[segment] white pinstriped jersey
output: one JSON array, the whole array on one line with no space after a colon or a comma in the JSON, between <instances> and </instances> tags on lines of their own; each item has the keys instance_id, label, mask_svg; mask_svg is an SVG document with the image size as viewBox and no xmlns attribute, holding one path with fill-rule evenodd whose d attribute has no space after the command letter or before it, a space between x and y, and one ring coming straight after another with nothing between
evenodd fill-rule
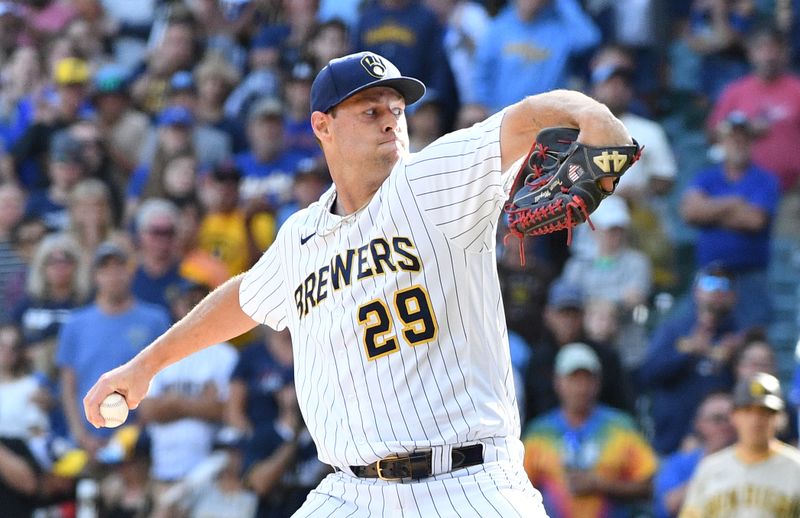
<instances>
[{"instance_id":1,"label":"white pinstriped jersey","mask_svg":"<svg viewBox=\"0 0 800 518\"><path fill-rule=\"evenodd\" d=\"M277 329L290 328L294 348L295 381L302 414L318 447L321 460L334 466L367 465L389 454L492 437L519 437L520 429L495 253L497 222L513 180L514 167L502 174L499 139L503 111L476 126L445 135L421 151L400 160L368 205L344 218L331 213L336 188L329 190L318 202L292 216L282 227L275 242L244 278L240 291L241 308L256 320Z\"/></svg>"}]
</instances>

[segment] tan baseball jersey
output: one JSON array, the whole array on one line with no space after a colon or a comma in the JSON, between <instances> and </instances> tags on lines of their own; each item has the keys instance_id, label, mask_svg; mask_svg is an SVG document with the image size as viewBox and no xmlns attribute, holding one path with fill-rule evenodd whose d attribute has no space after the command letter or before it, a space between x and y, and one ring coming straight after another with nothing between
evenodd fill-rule
<instances>
[{"instance_id":1,"label":"tan baseball jersey","mask_svg":"<svg viewBox=\"0 0 800 518\"><path fill-rule=\"evenodd\" d=\"M764 461L748 464L739 459L732 446L701 461L690 483L680 518L800 518L800 450L780 442L773 453Z\"/></svg>"}]
</instances>

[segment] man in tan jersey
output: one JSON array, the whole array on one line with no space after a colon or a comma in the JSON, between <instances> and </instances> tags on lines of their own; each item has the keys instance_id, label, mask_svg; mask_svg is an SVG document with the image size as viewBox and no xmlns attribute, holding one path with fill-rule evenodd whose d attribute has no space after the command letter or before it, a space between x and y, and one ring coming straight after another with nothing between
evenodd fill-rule
<instances>
[{"instance_id":1,"label":"man in tan jersey","mask_svg":"<svg viewBox=\"0 0 800 518\"><path fill-rule=\"evenodd\" d=\"M800 451L775 439L780 414L784 408L779 382L774 376L764 373L757 373L738 382L734 392L734 409L732 420L738 435L737 441L734 445L704 459L690 482L684 506L680 518L795 518L800 516Z\"/></svg>"}]
</instances>

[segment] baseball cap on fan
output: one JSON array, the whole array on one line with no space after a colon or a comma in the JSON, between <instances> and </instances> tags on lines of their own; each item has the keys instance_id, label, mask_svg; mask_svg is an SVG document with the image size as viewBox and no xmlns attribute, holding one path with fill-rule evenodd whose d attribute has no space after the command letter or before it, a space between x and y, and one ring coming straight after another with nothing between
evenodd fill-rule
<instances>
[{"instance_id":1,"label":"baseball cap on fan","mask_svg":"<svg viewBox=\"0 0 800 518\"><path fill-rule=\"evenodd\" d=\"M394 88L404 97L407 105L413 104L425 94L425 85L417 79L401 75L400 71L387 59L372 52L360 52L331 60L317 75L312 85L311 92L311 111L327 112L348 98L368 88L383 86Z\"/></svg>"}]
</instances>

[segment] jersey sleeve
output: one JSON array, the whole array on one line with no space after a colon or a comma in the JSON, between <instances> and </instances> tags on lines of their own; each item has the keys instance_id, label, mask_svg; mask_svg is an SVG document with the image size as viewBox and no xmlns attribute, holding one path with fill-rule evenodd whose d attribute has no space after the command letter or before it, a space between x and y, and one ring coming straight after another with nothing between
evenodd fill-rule
<instances>
[{"instance_id":1,"label":"jersey sleeve","mask_svg":"<svg viewBox=\"0 0 800 518\"><path fill-rule=\"evenodd\" d=\"M457 131L444 136L410 157L405 166L406 177L415 201L421 210L440 231L462 248L473 251L479 251L492 246L498 219L514 179L517 165L505 172L501 171L500 129L505 111L503 111L470 128Z\"/></svg>"},{"instance_id":2,"label":"jersey sleeve","mask_svg":"<svg viewBox=\"0 0 800 518\"><path fill-rule=\"evenodd\" d=\"M285 330L287 323L285 285L280 264L280 257L278 243L276 242L265 252L256 264L245 275L239 288L239 302L243 311L257 322L267 325L277 330Z\"/></svg>"}]
</instances>

